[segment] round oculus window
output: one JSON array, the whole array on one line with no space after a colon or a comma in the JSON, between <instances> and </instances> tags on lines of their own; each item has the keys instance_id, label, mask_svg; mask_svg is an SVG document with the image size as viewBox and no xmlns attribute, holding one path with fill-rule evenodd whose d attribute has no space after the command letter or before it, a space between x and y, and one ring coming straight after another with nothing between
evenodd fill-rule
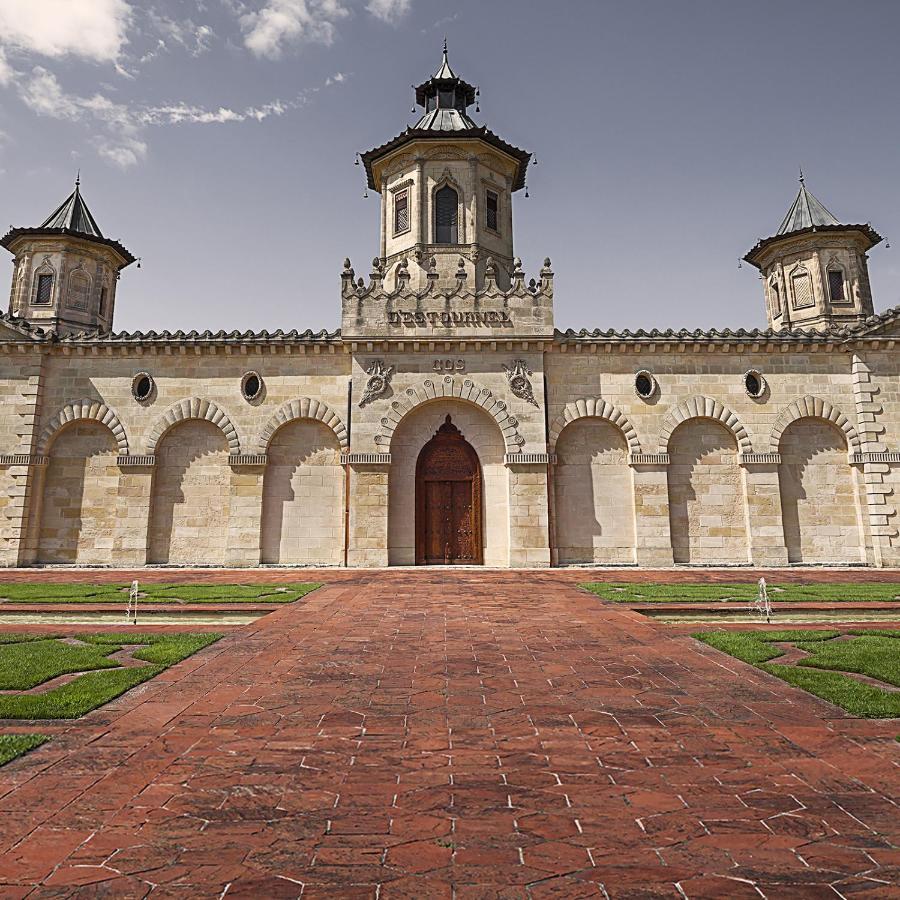
<instances>
[{"instance_id":1,"label":"round oculus window","mask_svg":"<svg viewBox=\"0 0 900 900\"><path fill-rule=\"evenodd\" d=\"M766 387L766 381L760 372L756 370L750 370L744 374L744 384L746 392L751 398L758 399L765 393Z\"/></svg>"},{"instance_id":2,"label":"round oculus window","mask_svg":"<svg viewBox=\"0 0 900 900\"><path fill-rule=\"evenodd\" d=\"M258 398L262 391L263 385L261 377L258 372L252 371L244 375L241 382L241 393L245 400L252 401Z\"/></svg>"},{"instance_id":3,"label":"round oculus window","mask_svg":"<svg viewBox=\"0 0 900 900\"><path fill-rule=\"evenodd\" d=\"M132 394L135 400L139 402L146 402L151 396L154 389L154 381L151 375L145 372L140 372L134 376L132 383Z\"/></svg>"},{"instance_id":4,"label":"round oculus window","mask_svg":"<svg viewBox=\"0 0 900 900\"><path fill-rule=\"evenodd\" d=\"M652 397L656 391L657 385L656 380L652 374L644 369L636 373L634 385L636 394L643 399L648 399Z\"/></svg>"}]
</instances>

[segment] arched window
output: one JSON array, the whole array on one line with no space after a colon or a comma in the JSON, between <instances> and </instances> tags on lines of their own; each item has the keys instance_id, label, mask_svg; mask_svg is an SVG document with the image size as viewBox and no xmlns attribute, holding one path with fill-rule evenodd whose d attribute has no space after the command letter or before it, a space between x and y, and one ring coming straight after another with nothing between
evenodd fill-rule
<instances>
[{"instance_id":1,"label":"arched window","mask_svg":"<svg viewBox=\"0 0 900 900\"><path fill-rule=\"evenodd\" d=\"M813 294L810 276L807 270L802 267L797 267L794 271L791 277L791 284L794 300L793 305L795 309L800 309L813 306L816 302Z\"/></svg>"},{"instance_id":2,"label":"arched window","mask_svg":"<svg viewBox=\"0 0 900 900\"><path fill-rule=\"evenodd\" d=\"M435 242L439 244L458 244L458 194L451 186L445 185L436 192L435 199Z\"/></svg>"},{"instance_id":3,"label":"arched window","mask_svg":"<svg viewBox=\"0 0 900 900\"><path fill-rule=\"evenodd\" d=\"M827 269L827 274L830 298L833 303L844 303L848 301L847 294L845 288L845 282L843 270L837 266L832 266Z\"/></svg>"},{"instance_id":4,"label":"arched window","mask_svg":"<svg viewBox=\"0 0 900 900\"><path fill-rule=\"evenodd\" d=\"M84 310L88 309L91 290L91 284L89 276L81 270L75 270L69 275L68 286L67 302L70 307Z\"/></svg>"},{"instance_id":5,"label":"arched window","mask_svg":"<svg viewBox=\"0 0 900 900\"><path fill-rule=\"evenodd\" d=\"M45 305L50 304L52 299L54 276L55 272L53 268L46 260L42 265L35 270L33 281L33 294L32 301L34 304Z\"/></svg>"}]
</instances>

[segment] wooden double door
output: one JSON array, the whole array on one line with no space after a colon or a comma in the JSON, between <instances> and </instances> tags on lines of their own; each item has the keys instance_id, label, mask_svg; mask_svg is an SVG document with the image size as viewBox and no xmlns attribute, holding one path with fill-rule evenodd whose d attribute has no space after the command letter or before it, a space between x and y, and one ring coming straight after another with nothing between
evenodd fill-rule
<instances>
[{"instance_id":1,"label":"wooden double door","mask_svg":"<svg viewBox=\"0 0 900 900\"><path fill-rule=\"evenodd\" d=\"M483 560L482 531L482 488L480 464L476 453L447 415L445 421L419 454L416 470L416 561L418 565L439 564L481 564Z\"/></svg>"}]
</instances>

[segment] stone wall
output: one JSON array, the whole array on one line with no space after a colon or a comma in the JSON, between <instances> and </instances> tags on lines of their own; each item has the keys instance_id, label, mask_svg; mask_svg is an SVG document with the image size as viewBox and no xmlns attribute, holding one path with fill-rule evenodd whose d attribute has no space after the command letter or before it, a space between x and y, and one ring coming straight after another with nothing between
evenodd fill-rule
<instances>
[{"instance_id":1,"label":"stone wall","mask_svg":"<svg viewBox=\"0 0 900 900\"><path fill-rule=\"evenodd\" d=\"M186 340L157 346L81 347L78 343L22 349L0 341L0 563L97 562L131 566L154 562L230 565L343 564L345 540L350 566L400 564L414 559L414 475L416 455L448 413L477 450L485 479L484 546L488 565L548 565L551 541L560 563L667 565L677 562L778 565L790 562L899 564L898 503L900 481L900 385L895 352L882 345L845 353L841 348L748 345L597 345L530 342L288 343L284 346L193 346ZM528 372L532 396L513 392L505 371L521 360ZM157 387L144 403L131 396L132 378L140 370L152 374ZM634 374L642 368L654 374L659 389L645 401L634 391ZM262 396L249 401L240 394L241 376L253 369L264 381ZM752 367L766 378L767 390L757 399L747 396L742 375ZM375 361L389 372L385 389L366 398ZM345 483L349 483L349 532L345 535Z\"/></svg>"}]
</instances>

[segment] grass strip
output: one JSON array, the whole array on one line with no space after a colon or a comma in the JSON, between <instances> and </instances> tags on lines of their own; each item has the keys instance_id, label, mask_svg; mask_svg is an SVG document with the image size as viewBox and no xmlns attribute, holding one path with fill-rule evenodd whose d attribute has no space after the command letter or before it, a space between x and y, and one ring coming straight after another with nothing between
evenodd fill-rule
<instances>
[{"instance_id":1,"label":"grass strip","mask_svg":"<svg viewBox=\"0 0 900 900\"><path fill-rule=\"evenodd\" d=\"M705 643L772 674L793 685L841 707L852 714L868 718L892 718L900 716L900 693L884 690L876 686L863 683L842 673L862 674L888 684L900 686L900 649L896 641L900 638L900 630L872 629L852 631L852 639L835 641L839 631L718 631L699 633L693 636ZM810 654L792 667L772 662L782 655L784 650L774 645L779 642L791 643Z\"/></svg>"},{"instance_id":2,"label":"grass strip","mask_svg":"<svg viewBox=\"0 0 900 900\"><path fill-rule=\"evenodd\" d=\"M58 676L71 673L118 667L118 663L106 656L116 648L83 645L79 646L68 644L56 639L48 639L3 645L0 649L0 690L28 690Z\"/></svg>"},{"instance_id":3,"label":"grass strip","mask_svg":"<svg viewBox=\"0 0 900 900\"><path fill-rule=\"evenodd\" d=\"M90 650L94 661L103 660L112 666L90 671L69 668L68 670L85 672L63 685L43 693L0 696L0 719L65 719L76 718L114 699L133 687L156 676L167 668L220 639L222 635L214 633L131 634L105 633L74 635L90 646L82 648L56 642L71 651ZM20 683L31 683L42 665L41 658L47 652L43 641L30 641L15 645L0 646L0 669L5 665L7 656L17 650L15 659L24 670ZM144 644L132 655L150 665L124 668L106 657L125 645Z\"/></svg>"},{"instance_id":4,"label":"grass strip","mask_svg":"<svg viewBox=\"0 0 900 900\"><path fill-rule=\"evenodd\" d=\"M320 587L322 583L292 583L276 585L253 585L241 584L219 585L175 584L164 583L160 584L146 584L140 587L140 601L146 602L225 603L292 603ZM64 584L29 583L0 585L0 597L8 602L25 603L96 603L123 604L127 603L129 586L116 585Z\"/></svg>"},{"instance_id":5,"label":"grass strip","mask_svg":"<svg viewBox=\"0 0 900 900\"><path fill-rule=\"evenodd\" d=\"M754 583L719 584L699 583L677 584L653 584L606 582L581 583L580 587L612 602L633 603L750 602L758 596L758 585ZM769 598L775 604L787 602L888 602L900 599L900 584L868 583L827 583L823 584L768 584Z\"/></svg>"},{"instance_id":6,"label":"grass strip","mask_svg":"<svg viewBox=\"0 0 900 900\"><path fill-rule=\"evenodd\" d=\"M41 734L8 734L0 736L0 767L49 741L49 737Z\"/></svg>"}]
</instances>

